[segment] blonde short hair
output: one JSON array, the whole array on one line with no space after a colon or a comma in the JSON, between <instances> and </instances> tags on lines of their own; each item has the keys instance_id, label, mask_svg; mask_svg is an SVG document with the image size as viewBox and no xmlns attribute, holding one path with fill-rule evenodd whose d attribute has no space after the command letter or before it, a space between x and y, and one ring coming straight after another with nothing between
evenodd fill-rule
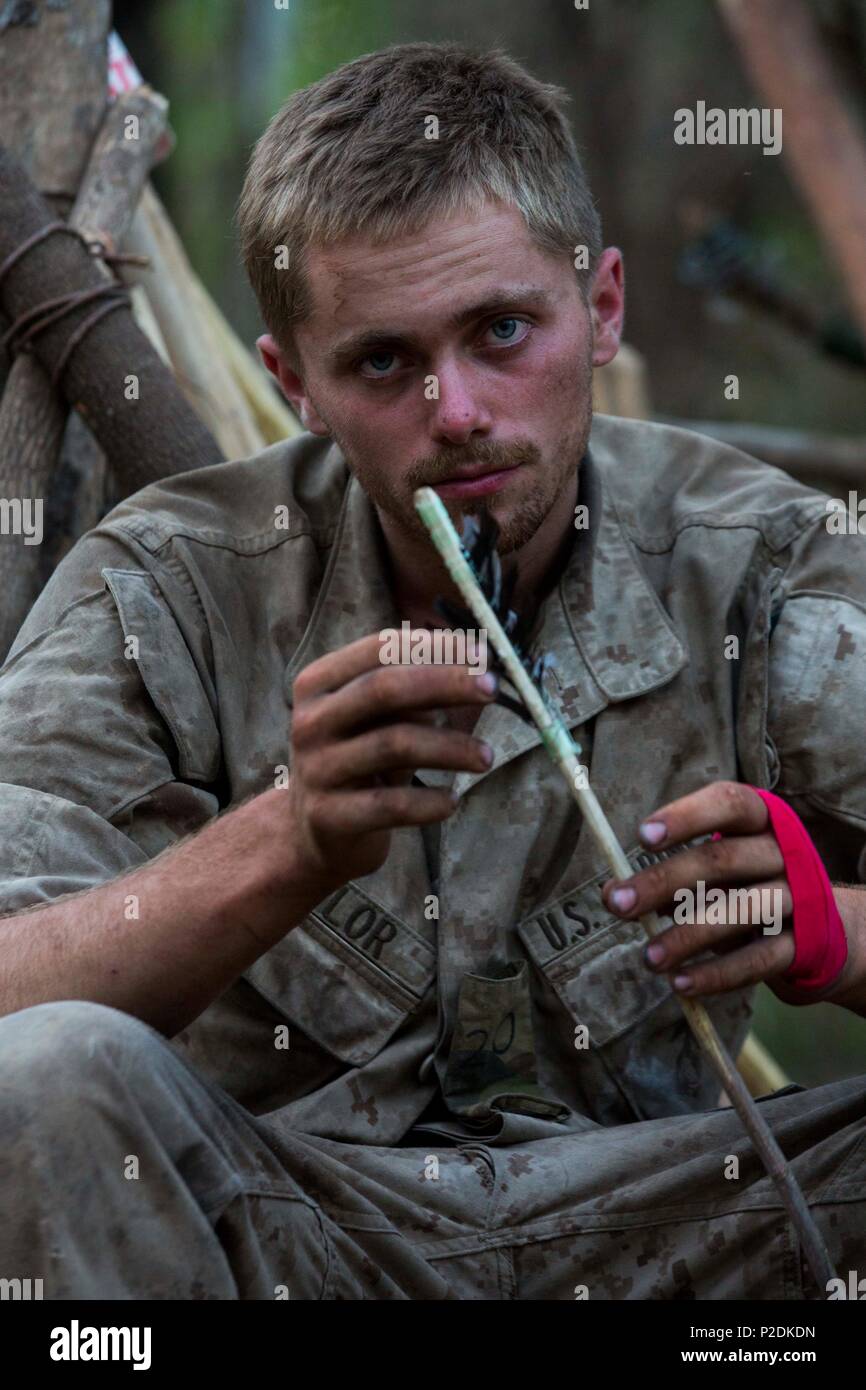
<instances>
[{"instance_id":1,"label":"blonde short hair","mask_svg":"<svg viewBox=\"0 0 866 1390\"><path fill-rule=\"evenodd\" d=\"M491 197L518 208L532 237L542 249L574 256L577 245L587 246L587 268L575 271L584 292L601 250L601 226L564 111L567 96L560 88L538 81L501 51L477 52L453 43L402 44L353 60L291 96L273 118L254 148L236 213L243 260L266 325L284 351L296 361L293 327L310 313L303 257L309 244L326 244L352 233L366 233L377 243L421 230L432 218L459 211L472 212Z\"/></svg>"}]
</instances>

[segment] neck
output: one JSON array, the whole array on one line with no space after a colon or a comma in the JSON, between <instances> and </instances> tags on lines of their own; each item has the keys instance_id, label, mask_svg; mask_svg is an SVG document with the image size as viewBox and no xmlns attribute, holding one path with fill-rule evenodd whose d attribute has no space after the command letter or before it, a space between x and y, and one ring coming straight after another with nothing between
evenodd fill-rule
<instances>
[{"instance_id":1,"label":"neck","mask_svg":"<svg viewBox=\"0 0 866 1390\"><path fill-rule=\"evenodd\" d=\"M390 573L390 585L396 608L401 617L421 627L443 626L444 620L433 605L438 597L466 606L431 542L408 534L397 521L376 507L385 542ZM518 574L511 604L517 613L528 613L538 607L556 583L567 562L574 539L574 510L577 498L578 480L575 474L555 502L548 515L527 543L519 549L501 557L503 577L516 565Z\"/></svg>"}]
</instances>

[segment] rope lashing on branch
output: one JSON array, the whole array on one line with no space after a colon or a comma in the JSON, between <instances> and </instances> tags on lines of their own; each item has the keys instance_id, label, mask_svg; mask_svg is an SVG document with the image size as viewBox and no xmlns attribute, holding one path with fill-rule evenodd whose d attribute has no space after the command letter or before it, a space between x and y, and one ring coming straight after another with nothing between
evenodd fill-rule
<instances>
[{"instance_id":1,"label":"rope lashing on branch","mask_svg":"<svg viewBox=\"0 0 866 1390\"><path fill-rule=\"evenodd\" d=\"M72 354L91 329L108 314L121 307L131 307L132 302L129 290L116 280L98 286L69 292L45 301L22 312L0 339L0 348L11 356L27 351L36 336L85 304L102 300L101 304L82 321L68 339L51 373L51 386L57 388ZM148 258L134 254L112 252L100 238L87 235L59 220L47 224L25 239L0 265L0 286L8 273L26 254L52 234L62 233L76 237L92 256L97 256L112 268L119 264L148 265Z\"/></svg>"}]
</instances>

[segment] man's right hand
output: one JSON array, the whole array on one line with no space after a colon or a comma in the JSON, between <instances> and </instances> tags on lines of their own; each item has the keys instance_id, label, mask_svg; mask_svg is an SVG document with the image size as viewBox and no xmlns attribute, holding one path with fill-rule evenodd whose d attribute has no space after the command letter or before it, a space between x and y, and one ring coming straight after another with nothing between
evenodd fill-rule
<instances>
[{"instance_id":1,"label":"man's right hand","mask_svg":"<svg viewBox=\"0 0 866 1390\"><path fill-rule=\"evenodd\" d=\"M412 773L420 767L478 773L490 766L492 751L474 735L434 725L433 712L451 707L484 706L496 696L496 678L459 665L386 665L379 660L382 646L379 634L371 634L308 665L295 680L290 781L287 790L288 832L293 840L295 872L324 893L380 868L387 857L392 829L446 820L456 805L449 789L411 786Z\"/></svg>"},{"instance_id":2,"label":"man's right hand","mask_svg":"<svg viewBox=\"0 0 866 1390\"><path fill-rule=\"evenodd\" d=\"M0 919L0 1015L58 998L91 1000L131 1013L172 1037L191 1022L247 968L303 920L330 891L381 866L387 856L391 829L444 820L454 808L449 790L410 786L413 769L424 767L481 772L487 767L481 742L467 733L432 726L433 710L484 705L493 698L469 668L443 665L383 666L376 634L311 663L296 680L289 788L273 788L231 808L136 869L96 886ZM131 896L141 904L141 921L125 912Z\"/></svg>"}]
</instances>

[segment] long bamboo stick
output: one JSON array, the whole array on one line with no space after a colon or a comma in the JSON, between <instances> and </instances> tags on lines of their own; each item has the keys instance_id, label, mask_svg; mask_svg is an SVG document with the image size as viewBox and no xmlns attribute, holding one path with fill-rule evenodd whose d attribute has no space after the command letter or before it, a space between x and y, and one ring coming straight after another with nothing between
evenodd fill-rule
<instances>
[{"instance_id":1,"label":"long bamboo stick","mask_svg":"<svg viewBox=\"0 0 866 1390\"><path fill-rule=\"evenodd\" d=\"M497 617L480 588L447 511L438 495L429 487L415 491L415 506L451 577L499 657L511 682L534 720L547 751L567 781L598 846L617 879L631 877L633 870L588 780L588 770L580 761L581 749L558 714L530 678ZM693 1032L715 1070L778 1191L799 1236L818 1287L825 1291L835 1273L825 1244L799 1186L775 1138L755 1104L702 1003L676 995ZM650 912L640 919L649 939L663 931L656 913Z\"/></svg>"},{"instance_id":2,"label":"long bamboo stick","mask_svg":"<svg viewBox=\"0 0 866 1390\"><path fill-rule=\"evenodd\" d=\"M226 458L243 458L262 451L265 442L227 360L218 352L211 354L207 327L201 316L200 303L191 290L192 269L181 241L151 185L147 183L126 240L126 249L147 255L150 268L137 278L143 285L171 360L179 387L192 407L215 436ZM124 280L130 284L130 275L124 274Z\"/></svg>"},{"instance_id":3,"label":"long bamboo stick","mask_svg":"<svg viewBox=\"0 0 866 1390\"><path fill-rule=\"evenodd\" d=\"M196 274L191 272L189 288L198 303L214 349L224 358L246 400L255 423L263 437L263 447L303 433L301 423L276 391L273 380L262 364L239 338Z\"/></svg>"}]
</instances>

